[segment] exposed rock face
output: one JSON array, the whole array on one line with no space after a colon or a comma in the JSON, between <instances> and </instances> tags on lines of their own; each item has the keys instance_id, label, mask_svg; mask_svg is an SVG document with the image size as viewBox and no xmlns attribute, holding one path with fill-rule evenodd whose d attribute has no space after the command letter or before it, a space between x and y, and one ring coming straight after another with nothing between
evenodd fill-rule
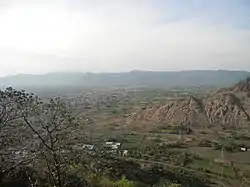
<instances>
[{"instance_id":1,"label":"exposed rock face","mask_svg":"<svg viewBox=\"0 0 250 187\"><path fill-rule=\"evenodd\" d=\"M142 111L138 111L138 112L131 116L135 121L139 121L152 122L155 124L166 124L173 125L190 126L199 125L200 120L201 121L207 121L206 119L206 115L205 115L202 101L197 99L197 98L190 97L189 99L185 100L180 100L172 101L163 105L150 106Z\"/></svg>"},{"instance_id":2,"label":"exposed rock face","mask_svg":"<svg viewBox=\"0 0 250 187\"><path fill-rule=\"evenodd\" d=\"M207 118L209 119L209 123L211 124L218 123L224 125L229 124L233 125L234 124L238 124L242 123L246 120L249 120L249 115L247 110L240 98L239 98L233 93L221 93L223 94L218 94L211 98L207 98L205 108Z\"/></svg>"},{"instance_id":3,"label":"exposed rock face","mask_svg":"<svg viewBox=\"0 0 250 187\"><path fill-rule=\"evenodd\" d=\"M250 95L249 97L250 89L250 77L249 79L244 80L229 88L223 89L218 91L214 94L204 99L199 99L191 96L191 97L185 100L177 100L171 101L162 105L157 105L149 106L145 109L137 112L130 116L133 122L142 122L144 121L148 123L157 124L179 125L190 126L213 125L241 125L250 120Z\"/></svg>"},{"instance_id":4,"label":"exposed rock face","mask_svg":"<svg viewBox=\"0 0 250 187\"><path fill-rule=\"evenodd\" d=\"M234 86L232 88L234 92L244 92L249 93L250 91L250 77L248 77L248 78L238 83Z\"/></svg>"}]
</instances>

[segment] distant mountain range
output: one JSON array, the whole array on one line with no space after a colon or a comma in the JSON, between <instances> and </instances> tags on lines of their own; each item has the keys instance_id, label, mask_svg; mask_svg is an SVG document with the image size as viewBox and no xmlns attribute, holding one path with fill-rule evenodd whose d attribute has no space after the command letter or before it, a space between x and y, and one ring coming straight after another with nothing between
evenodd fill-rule
<instances>
[{"instance_id":1,"label":"distant mountain range","mask_svg":"<svg viewBox=\"0 0 250 187\"><path fill-rule=\"evenodd\" d=\"M132 87L136 87L140 86L156 88L184 87L195 86L206 86L223 87L231 85L245 78L250 76L250 72L244 71L209 70L179 71L139 71L134 71L122 73L50 73L41 75L21 74L5 77L0 78L0 86L5 87L10 86L19 88L36 87L62 87L66 86L83 87L113 87L118 86L125 87L129 86Z\"/></svg>"}]
</instances>

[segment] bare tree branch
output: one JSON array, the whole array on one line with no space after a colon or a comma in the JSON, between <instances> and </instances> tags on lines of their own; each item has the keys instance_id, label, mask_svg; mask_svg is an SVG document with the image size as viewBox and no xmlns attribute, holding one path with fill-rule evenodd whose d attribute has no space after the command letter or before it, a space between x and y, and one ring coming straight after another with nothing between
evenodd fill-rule
<instances>
[{"instance_id":1,"label":"bare tree branch","mask_svg":"<svg viewBox=\"0 0 250 187\"><path fill-rule=\"evenodd\" d=\"M35 130L31 124L26 118L24 115L23 118L25 122L28 126L38 137L42 142L48 149L53 150L52 147L49 146L39 133Z\"/></svg>"}]
</instances>

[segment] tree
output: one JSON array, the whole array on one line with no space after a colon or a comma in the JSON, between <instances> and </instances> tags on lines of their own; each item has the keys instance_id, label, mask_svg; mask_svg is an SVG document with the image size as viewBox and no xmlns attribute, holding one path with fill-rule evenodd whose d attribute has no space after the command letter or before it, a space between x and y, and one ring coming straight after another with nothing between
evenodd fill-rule
<instances>
[{"instance_id":1,"label":"tree","mask_svg":"<svg viewBox=\"0 0 250 187\"><path fill-rule=\"evenodd\" d=\"M19 100L25 102L25 98L30 96L23 90L19 91L9 87L4 91L0 90L0 172L6 172L18 165L26 161L25 158L21 157L15 160L14 156L16 151L20 152L20 148L24 147L26 137L24 132L25 130L21 125L20 127L20 122L22 117L22 113L19 107ZM33 94L29 94L29 95L33 97Z\"/></svg>"},{"instance_id":2,"label":"tree","mask_svg":"<svg viewBox=\"0 0 250 187\"><path fill-rule=\"evenodd\" d=\"M0 176L15 168L20 164L24 165L27 162L41 166L41 171L45 167L51 183L55 186L59 187L63 187L65 183L65 174L70 158L70 148L74 139L72 135L73 133L75 138L77 129L75 126L75 120L69 107L64 101L59 98L55 98L41 102L43 101L33 94L28 93L23 90L19 91L12 88L8 88L5 90L0 92L0 167ZM24 152L26 153L24 157L20 157ZM18 160L15 160L15 156L19 156Z\"/></svg>"},{"instance_id":3,"label":"tree","mask_svg":"<svg viewBox=\"0 0 250 187\"><path fill-rule=\"evenodd\" d=\"M46 102L42 102L39 98L32 95L28 95L22 100L18 100L18 104L21 109L21 113L24 125L33 133L33 140L36 145L36 150L37 154L41 160L46 166L50 181L54 186L63 187L65 182L64 176L68 162L68 154L63 154L69 152L71 140L73 140L72 135L76 130L74 123L75 118L73 116L66 103L59 98L50 99L50 100Z\"/></svg>"},{"instance_id":4,"label":"tree","mask_svg":"<svg viewBox=\"0 0 250 187\"><path fill-rule=\"evenodd\" d=\"M72 135L73 133L75 138L77 129L75 126L75 120L69 107L64 101L59 98L55 98L41 102L43 101L33 94L28 93L23 90L19 91L10 87L5 90L0 92L0 167L1 175L5 172L9 171L13 168L20 164L24 164L24 162L29 162L34 161L33 163L46 168L47 173L51 182L54 186L63 187L65 182L64 179L65 172L68 165L70 154L70 148L74 139ZM16 160L16 156L21 157ZM25 151L25 157L22 156Z\"/></svg>"}]
</instances>

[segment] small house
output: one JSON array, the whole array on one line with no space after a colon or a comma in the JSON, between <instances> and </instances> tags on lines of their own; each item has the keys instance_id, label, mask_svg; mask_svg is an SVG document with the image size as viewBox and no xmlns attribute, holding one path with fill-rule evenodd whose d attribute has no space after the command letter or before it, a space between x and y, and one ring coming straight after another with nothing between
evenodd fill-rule
<instances>
[{"instance_id":1,"label":"small house","mask_svg":"<svg viewBox=\"0 0 250 187\"><path fill-rule=\"evenodd\" d=\"M94 149L94 145L89 144L85 144L81 147L83 147L83 149L89 150L93 150Z\"/></svg>"},{"instance_id":2,"label":"small house","mask_svg":"<svg viewBox=\"0 0 250 187\"><path fill-rule=\"evenodd\" d=\"M105 144L107 148L109 148L115 150L119 148L121 146L121 142L106 142Z\"/></svg>"},{"instance_id":3,"label":"small house","mask_svg":"<svg viewBox=\"0 0 250 187\"><path fill-rule=\"evenodd\" d=\"M248 149L246 147L242 147L239 149L243 152L246 152Z\"/></svg>"},{"instance_id":4,"label":"small house","mask_svg":"<svg viewBox=\"0 0 250 187\"><path fill-rule=\"evenodd\" d=\"M73 149L78 150L87 150L92 151L94 149L94 145L88 144L85 144L81 145L75 145L74 144Z\"/></svg>"},{"instance_id":5,"label":"small house","mask_svg":"<svg viewBox=\"0 0 250 187\"><path fill-rule=\"evenodd\" d=\"M122 156L128 156L128 150L123 150Z\"/></svg>"}]
</instances>

